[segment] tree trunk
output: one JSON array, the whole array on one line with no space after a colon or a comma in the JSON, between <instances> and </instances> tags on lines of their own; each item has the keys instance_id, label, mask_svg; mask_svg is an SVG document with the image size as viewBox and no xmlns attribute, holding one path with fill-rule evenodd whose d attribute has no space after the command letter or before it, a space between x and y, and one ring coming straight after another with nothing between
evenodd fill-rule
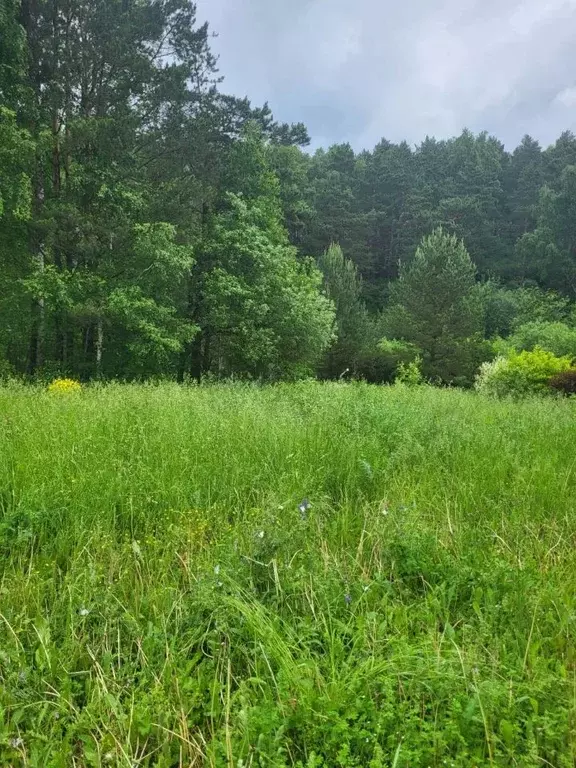
<instances>
[{"instance_id":1,"label":"tree trunk","mask_svg":"<svg viewBox=\"0 0 576 768\"><path fill-rule=\"evenodd\" d=\"M83 334L83 363L85 366L89 364L89 358L88 353L90 348L91 338L91 331L92 329L90 325L85 327Z\"/></svg>"},{"instance_id":2,"label":"tree trunk","mask_svg":"<svg viewBox=\"0 0 576 768\"><path fill-rule=\"evenodd\" d=\"M202 356L202 373L210 372L211 362L211 335L208 329L204 333L204 338Z\"/></svg>"},{"instance_id":3,"label":"tree trunk","mask_svg":"<svg viewBox=\"0 0 576 768\"><path fill-rule=\"evenodd\" d=\"M44 297L33 298L32 309L32 322L28 362L28 372L29 376L35 376L42 367L44 362L44 346L46 307ZM38 0L23 0L20 10L20 22L26 33L32 62L39 61L37 20L38 12ZM44 203L45 193L44 176L42 166L42 160L37 153L34 178L33 201L34 220L40 218ZM37 272L43 274L45 267L45 259L41 239L31 230L30 243L30 248ZM41 100L41 76L33 65L28 73L29 83L35 98L35 106L39 108ZM37 138L40 130L39 122L36 115L31 114L28 127L32 137Z\"/></svg>"},{"instance_id":4,"label":"tree trunk","mask_svg":"<svg viewBox=\"0 0 576 768\"><path fill-rule=\"evenodd\" d=\"M96 377L101 379L102 373L102 362L104 339L104 334L102 318L98 318L96 329L95 349L96 361Z\"/></svg>"},{"instance_id":5,"label":"tree trunk","mask_svg":"<svg viewBox=\"0 0 576 768\"><path fill-rule=\"evenodd\" d=\"M33 310L33 320L31 336L28 372L30 376L35 376L42 368L44 361L45 310L45 301L43 297L40 297L34 301ZM37 254L38 272L44 272L44 257L41 247Z\"/></svg>"},{"instance_id":6,"label":"tree trunk","mask_svg":"<svg viewBox=\"0 0 576 768\"><path fill-rule=\"evenodd\" d=\"M188 301L189 305L189 316L200 328L190 345L190 375L200 384L210 352L210 345L206 333L202 328L202 308L203 300L201 284L197 279L195 286L192 279L190 280ZM205 243L210 216L210 206L206 200L202 205L201 221L202 239ZM196 268L201 268L201 264L197 263Z\"/></svg>"},{"instance_id":7,"label":"tree trunk","mask_svg":"<svg viewBox=\"0 0 576 768\"><path fill-rule=\"evenodd\" d=\"M203 335L202 331L198 331L198 332L191 344L190 369L190 373L193 379L200 383L202 378L203 368L203 357L202 353L203 345Z\"/></svg>"},{"instance_id":8,"label":"tree trunk","mask_svg":"<svg viewBox=\"0 0 576 768\"><path fill-rule=\"evenodd\" d=\"M43 366L44 360L45 312L45 299L40 296L33 300L32 313L32 325L29 356L28 373L33 378ZM41 209L44 201L44 189L39 160L37 166L34 187L34 206L36 216ZM31 249L34 255L37 272L43 274L45 267L45 259L42 244L32 235Z\"/></svg>"}]
</instances>

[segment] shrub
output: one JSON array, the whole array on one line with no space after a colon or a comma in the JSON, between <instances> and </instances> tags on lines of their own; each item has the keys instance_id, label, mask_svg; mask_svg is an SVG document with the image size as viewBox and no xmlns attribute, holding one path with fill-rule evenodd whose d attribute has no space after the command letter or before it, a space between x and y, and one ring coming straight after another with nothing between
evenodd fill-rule
<instances>
[{"instance_id":1,"label":"shrub","mask_svg":"<svg viewBox=\"0 0 576 768\"><path fill-rule=\"evenodd\" d=\"M521 350L517 350L510 342L510 338L504 338L497 336L490 341L492 351L494 358L499 357L507 358L510 354Z\"/></svg>"},{"instance_id":2,"label":"shrub","mask_svg":"<svg viewBox=\"0 0 576 768\"><path fill-rule=\"evenodd\" d=\"M414 360L407 363L401 362L397 368L396 382L409 386L417 386L423 384L424 380L421 369L422 360L419 356Z\"/></svg>"},{"instance_id":3,"label":"shrub","mask_svg":"<svg viewBox=\"0 0 576 768\"><path fill-rule=\"evenodd\" d=\"M13 366L6 360L0 356L0 381L4 381L9 380L14 377L15 373Z\"/></svg>"},{"instance_id":4,"label":"shrub","mask_svg":"<svg viewBox=\"0 0 576 768\"><path fill-rule=\"evenodd\" d=\"M396 365L387 355L383 353L376 344L366 344L359 349L356 355L353 372L354 377L374 384L393 382Z\"/></svg>"},{"instance_id":5,"label":"shrub","mask_svg":"<svg viewBox=\"0 0 576 768\"><path fill-rule=\"evenodd\" d=\"M378 327L372 329L368 328L365 340L348 356L348 365L344 366L344 359L341 368L344 374L341 378L347 377L361 379L373 384L390 383L394 381L400 365L413 362L419 355L419 349L410 343L394 339L386 339L377 340L376 335Z\"/></svg>"},{"instance_id":6,"label":"shrub","mask_svg":"<svg viewBox=\"0 0 576 768\"><path fill-rule=\"evenodd\" d=\"M420 352L419 348L412 343L396 339L390 339L385 337L378 342L377 347L377 354L381 364L381 369L387 371L387 377L382 381L391 381L396 380L401 369L418 361L418 368L421 363Z\"/></svg>"},{"instance_id":7,"label":"shrub","mask_svg":"<svg viewBox=\"0 0 576 768\"><path fill-rule=\"evenodd\" d=\"M571 368L555 375L550 378L548 383L551 388L566 395L576 395L576 368Z\"/></svg>"},{"instance_id":8,"label":"shrub","mask_svg":"<svg viewBox=\"0 0 576 768\"><path fill-rule=\"evenodd\" d=\"M519 351L526 350L530 351L538 347L559 356L569 356L576 359L576 329L562 322L535 321L526 323L520 326L508 340L510 346Z\"/></svg>"},{"instance_id":9,"label":"shrub","mask_svg":"<svg viewBox=\"0 0 576 768\"><path fill-rule=\"evenodd\" d=\"M571 357L559 357L538 347L531 351L512 352L509 357L500 356L493 361L482 365L476 380L476 390L483 394L498 397L519 397L541 393L552 392L549 383L550 378L571 368Z\"/></svg>"},{"instance_id":10,"label":"shrub","mask_svg":"<svg viewBox=\"0 0 576 768\"><path fill-rule=\"evenodd\" d=\"M391 339L384 337L378 344L378 348L383 355L388 356L391 360L392 364L397 365L401 362L411 362L418 358L420 354L419 348L415 345L406 341L395 339Z\"/></svg>"},{"instance_id":11,"label":"shrub","mask_svg":"<svg viewBox=\"0 0 576 768\"><path fill-rule=\"evenodd\" d=\"M506 357L500 355L492 361L486 362L481 365L475 381L475 389L482 394L499 397L504 396L506 387L504 379L508 368L509 362Z\"/></svg>"}]
</instances>

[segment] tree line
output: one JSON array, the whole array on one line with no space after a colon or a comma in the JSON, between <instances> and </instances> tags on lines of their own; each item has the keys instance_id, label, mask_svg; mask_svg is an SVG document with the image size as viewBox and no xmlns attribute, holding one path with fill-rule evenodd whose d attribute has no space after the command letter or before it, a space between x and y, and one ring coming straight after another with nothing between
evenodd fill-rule
<instances>
[{"instance_id":1,"label":"tree line","mask_svg":"<svg viewBox=\"0 0 576 768\"><path fill-rule=\"evenodd\" d=\"M480 364L494 355L493 339L510 337L522 325L533 321L572 323L576 284L576 136L566 132L545 151L529 136L511 153L491 135L466 132L450 140L425 139L418 147L382 141L371 151L356 153L346 144L309 154L306 126L276 122L269 109L226 94L211 51L209 26L197 24L195 4L189 0L2 0L0 7L0 374L39 377L70 375L81 379L168 376L180 379L230 376L272 380L312 375L324 377L359 376L375 381L390 381L403 366L418 364L428 379L469 385Z\"/></svg>"}]
</instances>

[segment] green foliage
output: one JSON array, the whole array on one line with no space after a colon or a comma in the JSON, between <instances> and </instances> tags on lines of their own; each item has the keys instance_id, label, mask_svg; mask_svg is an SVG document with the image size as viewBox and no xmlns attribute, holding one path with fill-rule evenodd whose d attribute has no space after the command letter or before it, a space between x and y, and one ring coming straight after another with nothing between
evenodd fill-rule
<instances>
[{"instance_id":1,"label":"green foliage","mask_svg":"<svg viewBox=\"0 0 576 768\"><path fill-rule=\"evenodd\" d=\"M26 342L21 343L29 329L29 301L21 281L28 273L30 261L28 228L31 215L31 177L33 165L34 145L28 132L18 126L15 113L2 105L2 78L17 61L2 63L5 51L2 24L4 19L0 18L0 93L0 365L3 371L15 369L15 365L26 355ZM12 71L13 84L17 75ZM9 84L5 87L12 92Z\"/></svg>"},{"instance_id":2,"label":"green foliage","mask_svg":"<svg viewBox=\"0 0 576 768\"><path fill-rule=\"evenodd\" d=\"M524 235L517 243L518 259L526 263L528 275L539 282L566 294L572 299L576 298L576 260L574 256L576 245L576 231L574 223L576 215L576 165L568 165L561 172L558 191L546 186L542 188L538 208L538 223L535 230Z\"/></svg>"},{"instance_id":3,"label":"green foliage","mask_svg":"<svg viewBox=\"0 0 576 768\"><path fill-rule=\"evenodd\" d=\"M340 246L332 244L319 260L319 266L323 274L325 293L334 302L336 313L336 338L317 370L321 378L360 378L372 383L392 382L400 362L412 362L420 352L415 346L405 341L382 339L382 319L368 312L362 296L362 281L353 262L345 257Z\"/></svg>"},{"instance_id":4,"label":"green foliage","mask_svg":"<svg viewBox=\"0 0 576 768\"><path fill-rule=\"evenodd\" d=\"M75 397L56 397L43 389L13 384L0 390L2 449L0 453L0 563L3 583L0 634L0 764L117 766L237 765L424 768L437 764L459 768L547 764L571 768L575 757L573 668L576 651L574 633L573 403L566 399L501 402L454 390L299 382L295 385L184 387L168 384L87 386Z\"/></svg>"},{"instance_id":5,"label":"green foliage","mask_svg":"<svg viewBox=\"0 0 576 768\"><path fill-rule=\"evenodd\" d=\"M572 306L568 298L550 290L546 291L535 287L518 289L509 292L514 302L516 309L513 325L518 326L532 321L553 322L565 321L568 317Z\"/></svg>"},{"instance_id":6,"label":"green foliage","mask_svg":"<svg viewBox=\"0 0 576 768\"><path fill-rule=\"evenodd\" d=\"M379 342L378 346L382 354L390 356L396 365L402 362L406 363L413 362L420 354L420 350L414 345L402 340L384 338Z\"/></svg>"},{"instance_id":7,"label":"green foliage","mask_svg":"<svg viewBox=\"0 0 576 768\"><path fill-rule=\"evenodd\" d=\"M400 340L383 338L379 342L377 347L381 370L385 371L386 375L379 380L384 381L392 381L397 378L400 371L406 372L412 370L412 366L416 364L419 370L421 365L421 351L414 345L408 342Z\"/></svg>"},{"instance_id":8,"label":"green foliage","mask_svg":"<svg viewBox=\"0 0 576 768\"><path fill-rule=\"evenodd\" d=\"M553 322L535 321L519 326L508 340L511 347L519 351L526 350L530 351L538 347L561 357L566 356L576 360L576 329L561 322Z\"/></svg>"},{"instance_id":9,"label":"green foliage","mask_svg":"<svg viewBox=\"0 0 576 768\"><path fill-rule=\"evenodd\" d=\"M482 302L475 283L475 268L463 243L439 229L423 240L409 266L402 270L399 281L393 286L391 295L392 305L385 313L385 325L389 336L404 339L422 350L424 376L448 383L470 383L474 371L488 352L482 340Z\"/></svg>"},{"instance_id":10,"label":"green foliage","mask_svg":"<svg viewBox=\"0 0 576 768\"><path fill-rule=\"evenodd\" d=\"M308 180L307 175L310 161L309 156L297 147L273 144L267 147L269 165L278 178L279 182L280 197L284 219L292 243L298 245L302 240L303 235L309 225L314 213L309 201L306 199L308 190Z\"/></svg>"},{"instance_id":11,"label":"green foliage","mask_svg":"<svg viewBox=\"0 0 576 768\"><path fill-rule=\"evenodd\" d=\"M404 340L421 349L423 374L434 382L470 386L475 369L492 353L484 339L506 338L526 322L574 322L575 285L576 136L567 131L545 151L528 135L511 154L492 135L469 132L441 141L428 137L417 147L382 139L373 150L357 153L346 143L309 154L301 150L310 140L304 124L278 124L267 105L259 107L221 91L207 25L198 23L194 0L77 0L66 3L2 1L0 16L0 353L19 374L39 378L59 374L83 378L173 376L178 378L342 376L390 382L398 363L377 345L382 336ZM336 307L337 340L327 330L329 313L312 263L319 261L325 286ZM268 279L256 278L252 259L232 257L243 248L266 254ZM260 213L249 222L229 222L232 198Z\"/></svg>"},{"instance_id":12,"label":"green foliage","mask_svg":"<svg viewBox=\"0 0 576 768\"><path fill-rule=\"evenodd\" d=\"M319 260L319 267L322 273L325 293L334 304L336 315L336 339L326 354L319 368L320 375L327 378L337 378L345 372L355 375L359 374L359 369L365 364L370 353L374 351L370 319L361 296L362 292L362 285L357 268L351 260L346 259L339 245L332 244Z\"/></svg>"},{"instance_id":13,"label":"green foliage","mask_svg":"<svg viewBox=\"0 0 576 768\"><path fill-rule=\"evenodd\" d=\"M569 369L572 363L571 357L558 357L552 353L537 347L531 351L513 352L507 357L500 356L492 362L483 364L476 380L476 390L482 394L498 397L520 397L538 394L543 394L549 391L548 384L551 377Z\"/></svg>"},{"instance_id":14,"label":"green foliage","mask_svg":"<svg viewBox=\"0 0 576 768\"><path fill-rule=\"evenodd\" d=\"M12 217L17 221L27 220L30 216L31 210L31 189L30 174L34 149L34 145L28 133L18 128L15 113L7 109L0 104L0 220L4 217Z\"/></svg>"},{"instance_id":15,"label":"green foliage","mask_svg":"<svg viewBox=\"0 0 576 768\"><path fill-rule=\"evenodd\" d=\"M4 105L14 110L18 107L24 95L24 77L26 58L25 31L19 23L20 7L20 0L3 0L0 4L0 39L3 43L0 47L0 111Z\"/></svg>"},{"instance_id":16,"label":"green foliage","mask_svg":"<svg viewBox=\"0 0 576 768\"><path fill-rule=\"evenodd\" d=\"M545 160L539 143L529 136L525 136L518 147L513 152L504 177L504 186L510 204L511 214L510 218L515 238L520 237L535 227L537 219L537 205L540 191L546 180ZM524 279L525 275L522 264L509 264L509 276Z\"/></svg>"},{"instance_id":17,"label":"green foliage","mask_svg":"<svg viewBox=\"0 0 576 768\"><path fill-rule=\"evenodd\" d=\"M497 337L507 337L511 333L518 310L516 298L519 291L506 289L494 281L489 280L479 283L477 289L483 312L484 320L484 335L488 340Z\"/></svg>"},{"instance_id":18,"label":"green foliage","mask_svg":"<svg viewBox=\"0 0 576 768\"><path fill-rule=\"evenodd\" d=\"M396 382L408 386L416 386L422 384L424 380L421 370L422 361L420 357L417 357L416 359L410 362L401 362L398 367L397 371Z\"/></svg>"},{"instance_id":19,"label":"green foliage","mask_svg":"<svg viewBox=\"0 0 576 768\"><path fill-rule=\"evenodd\" d=\"M327 295L333 301L337 311L337 319L340 332L346 335L353 331L355 326L359 324L363 309L361 298L362 286L357 269L351 260L345 258L340 246L332 244L319 260L319 266L324 277L324 282Z\"/></svg>"},{"instance_id":20,"label":"green foliage","mask_svg":"<svg viewBox=\"0 0 576 768\"><path fill-rule=\"evenodd\" d=\"M160 305L152 298L145 296L139 286L130 286L113 290L107 297L106 318L113 329L116 324L120 327L124 344L135 357L130 362L130 371L137 372L140 366L145 376L157 370L167 370L174 355L182 351L184 343L192 339L197 329L177 318L173 307Z\"/></svg>"},{"instance_id":21,"label":"green foliage","mask_svg":"<svg viewBox=\"0 0 576 768\"><path fill-rule=\"evenodd\" d=\"M532 323L545 324L571 322L572 306L570 300L553 291L545 291L536 287L511 289L502 286L492 281L486 281L478 286L484 313L484 334L487 339L498 337L507 338L519 327Z\"/></svg>"},{"instance_id":22,"label":"green foliage","mask_svg":"<svg viewBox=\"0 0 576 768\"><path fill-rule=\"evenodd\" d=\"M15 372L13 368L7 360L0 358L0 382L4 382L10 379L14 376Z\"/></svg>"},{"instance_id":23,"label":"green foliage","mask_svg":"<svg viewBox=\"0 0 576 768\"><path fill-rule=\"evenodd\" d=\"M266 200L249 203L231 195L228 210L216 218L211 239L207 242L206 251L210 254L211 269L206 271L203 279L204 309L201 326L211 337L212 348L220 360L220 372L227 376L241 370L255 377L268 378L291 377L313 372L314 366L332 339L334 316L333 304L320 292L321 274L312 264L298 261L295 249L289 244L274 210L269 207Z\"/></svg>"}]
</instances>

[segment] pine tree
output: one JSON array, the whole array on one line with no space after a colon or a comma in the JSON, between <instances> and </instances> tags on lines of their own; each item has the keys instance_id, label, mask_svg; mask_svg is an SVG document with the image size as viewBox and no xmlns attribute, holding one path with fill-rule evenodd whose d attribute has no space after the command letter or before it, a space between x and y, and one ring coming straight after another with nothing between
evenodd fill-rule
<instances>
[{"instance_id":1,"label":"pine tree","mask_svg":"<svg viewBox=\"0 0 576 768\"><path fill-rule=\"evenodd\" d=\"M195 25L195 5L188 1L126 3L122 0L47 0L22 3L21 19L28 44L27 90L34 96L21 117L36 140L37 152L33 180L33 216L29 229L32 258L25 282L33 306L28 370L35 374L44 366L84 376L141 373L142 356L133 343L134 327L158 330L148 335L147 348L155 337L163 363L166 335L173 332L174 349L181 341L181 327L171 319L185 299L177 288L168 296L162 284L170 267L176 270L169 276L173 287L181 282L181 264L188 261L177 256L176 231L158 209L147 171L167 147L160 138L175 114L185 115L210 91L214 60L209 52L207 27ZM138 278L143 269L145 277L138 284L139 297L122 286ZM146 354L150 373L156 371L155 354ZM119 290L123 297L122 310L118 309ZM138 319L145 312L145 324Z\"/></svg>"},{"instance_id":2,"label":"pine tree","mask_svg":"<svg viewBox=\"0 0 576 768\"><path fill-rule=\"evenodd\" d=\"M536 230L526 234L517 242L516 253L518 262L522 264L523 276L545 288L551 288L573 299L576 299L576 165L568 166L563 170L557 192L547 186L542 189L537 210L538 222Z\"/></svg>"},{"instance_id":3,"label":"pine tree","mask_svg":"<svg viewBox=\"0 0 576 768\"><path fill-rule=\"evenodd\" d=\"M505 181L511 221L513 228L513 236L518 237L533 229L536 225L535 210L538 203L539 193L545 181L545 169L542 151L539 143L527 134L512 154L506 173Z\"/></svg>"},{"instance_id":4,"label":"pine tree","mask_svg":"<svg viewBox=\"0 0 576 768\"><path fill-rule=\"evenodd\" d=\"M393 286L391 307L387 310L386 324L387 337L403 339L422 350L425 376L448 383L469 383L484 351L480 340L483 325L482 308L476 288L475 277L476 269L462 241L438 228L421 242L412 262L402 270L399 281Z\"/></svg>"},{"instance_id":5,"label":"pine tree","mask_svg":"<svg viewBox=\"0 0 576 768\"><path fill-rule=\"evenodd\" d=\"M369 322L367 313L362 297L362 284L357 268L351 260L345 258L340 245L332 244L319 259L319 266L322 273L326 294L333 301L336 312L336 326L337 338L326 354L319 370L321 377L336 378L346 373L357 375L360 362L363 357L363 351L369 342L367 338Z\"/></svg>"}]
</instances>

